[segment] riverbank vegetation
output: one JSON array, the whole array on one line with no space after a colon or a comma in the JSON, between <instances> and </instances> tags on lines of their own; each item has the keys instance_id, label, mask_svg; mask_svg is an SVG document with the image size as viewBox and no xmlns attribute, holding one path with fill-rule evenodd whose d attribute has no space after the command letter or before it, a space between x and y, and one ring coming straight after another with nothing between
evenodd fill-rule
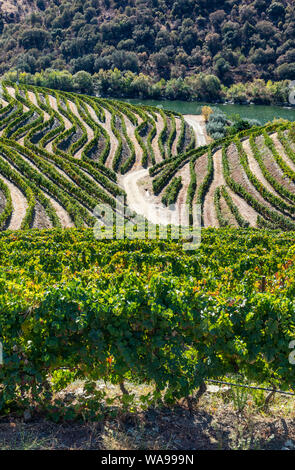
<instances>
[{"instance_id":1,"label":"riverbank vegetation","mask_svg":"<svg viewBox=\"0 0 295 470\"><path fill-rule=\"evenodd\" d=\"M219 78L213 75L202 73L194 75L189 75L184 78L158 80L154 77L132 72L122 72L118 69L112 70L102 70L92 75L84 71L79 71L73 75L66 70L58 70L49 69L34 74L13 70L8 72L3 76L4 80L40 86L48 88L85 93L104 97L121 98L159 99L210 102L228 102L238 104L247 104L251 103L269 105L289 105L290 81L286 80L276 82L257 79L252 82L240 83L227 87L222 84Z\"/></svg>"},{"instance_id":2,"label":"riverbank vegetation","mask_svg":"<svg viewBox=\"0 0 295 470\"><path fill-rule=\"evenodd\" d=\"M234 135L239 132L249 129L255 126L261 126L261 122L255 119L249 119L243 118L238 114L236 114L229 116L221 110L217 108L208 108L212 111L209 116L207 121L206 128L208 135L214 140L222 139L227 136Z\"/></svg>"}]
</instances>

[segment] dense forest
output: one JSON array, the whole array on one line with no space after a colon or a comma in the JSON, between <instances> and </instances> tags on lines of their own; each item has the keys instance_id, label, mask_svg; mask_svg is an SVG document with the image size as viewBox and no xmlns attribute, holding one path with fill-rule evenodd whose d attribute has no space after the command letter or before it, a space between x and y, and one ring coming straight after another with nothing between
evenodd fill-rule
<instances>
[{"instance_id":1,"label":"dense forest","mask_svg":"<svg viewBox=\"0 0 295 470\"><path fill-rule=\"evenodd\" d=\"M229 86L233 83L251 81L255 79L274 80L295 79L295 10L293 0L226 0L72 0L49 0L3 1L0 16L0 44L1 48L0 73L16 68L33 74L48 68L67 70L73 74L82 70L93 74L103 70L131 71L136 74L142 72L157 79L176 79L203 72L217 76L223 85Z\"/></svg>"}]
</instances>

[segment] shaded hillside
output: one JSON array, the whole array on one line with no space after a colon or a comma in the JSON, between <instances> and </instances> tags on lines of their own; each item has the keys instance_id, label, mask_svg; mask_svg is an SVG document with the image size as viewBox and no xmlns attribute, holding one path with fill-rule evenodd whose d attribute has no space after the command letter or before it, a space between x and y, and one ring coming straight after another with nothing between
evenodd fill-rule
<instances>
[{"instance_id":1,"label":"shaded hillside","mask_svg":"<svg viewBox=\"0 0 295 470\"><path fill-rule=\"evenodd\" d=\"M24 14L16 14L12 23L5 15L2 21L0 43L2 49L0 71L5 71L14 66L31 73L50 67L69 70L73 73L83 69L93 74L101 69L113 69L139 71L167 79L205 71L217 75L225 84L257 78L272 79L295 79L295 17L293 0L222 1L202 0L103 0L75 1L57 0L50 2L38 0L29 2L31 10L21 9ZM5 1L6 11L9 5L14 3Z\"/></svg>"}]
</instances>

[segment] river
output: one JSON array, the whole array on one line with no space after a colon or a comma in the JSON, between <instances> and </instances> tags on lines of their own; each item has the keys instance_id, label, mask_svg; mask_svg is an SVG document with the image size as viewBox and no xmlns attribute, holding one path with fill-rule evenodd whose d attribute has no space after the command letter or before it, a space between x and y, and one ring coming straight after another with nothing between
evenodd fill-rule
<instances>
[{"instance_id":1,"label":"river","mask_svg":"<svg viewBox=\"0 0 295 470\"><path fill-rule=\"evenodd\" d=\"M290 108L275 106L249 105L233 105L229 104L219 105L215 105L209 104L209 106L219 108L230 116L234 114L239 114L242 118L257 119L263 124L264 124L276 118L283 118L291 121L295 121L295 108ZM178 101L156 100L124 99L126 100L121 100L133 104L140 104L154 106L184 114L201 114L202 107L207 103Z\"/></svg>"}]
</instances>

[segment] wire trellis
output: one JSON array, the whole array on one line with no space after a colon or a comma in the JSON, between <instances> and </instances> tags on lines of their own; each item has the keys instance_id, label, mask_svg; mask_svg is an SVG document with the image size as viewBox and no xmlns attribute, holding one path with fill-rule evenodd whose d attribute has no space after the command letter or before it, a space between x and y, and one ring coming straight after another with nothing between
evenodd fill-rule
<instances>
[{"instance_id":1,"label":"wire trellis","mask_svg":"<svg viewBox=\"0 0 295 470\"><path fill-rule=\"evenodd\" d=\"M220 381L211 379L208 379L206 382L214 383L219 384L225 385L238 387L250 389L259 390L265 391L273 393L277 393L290 396L295 396L295 393L282 391L277 389L273 389L262 387L246 385L242 384L238 384L224 381Z\"/></svg>"}]
</instances>

